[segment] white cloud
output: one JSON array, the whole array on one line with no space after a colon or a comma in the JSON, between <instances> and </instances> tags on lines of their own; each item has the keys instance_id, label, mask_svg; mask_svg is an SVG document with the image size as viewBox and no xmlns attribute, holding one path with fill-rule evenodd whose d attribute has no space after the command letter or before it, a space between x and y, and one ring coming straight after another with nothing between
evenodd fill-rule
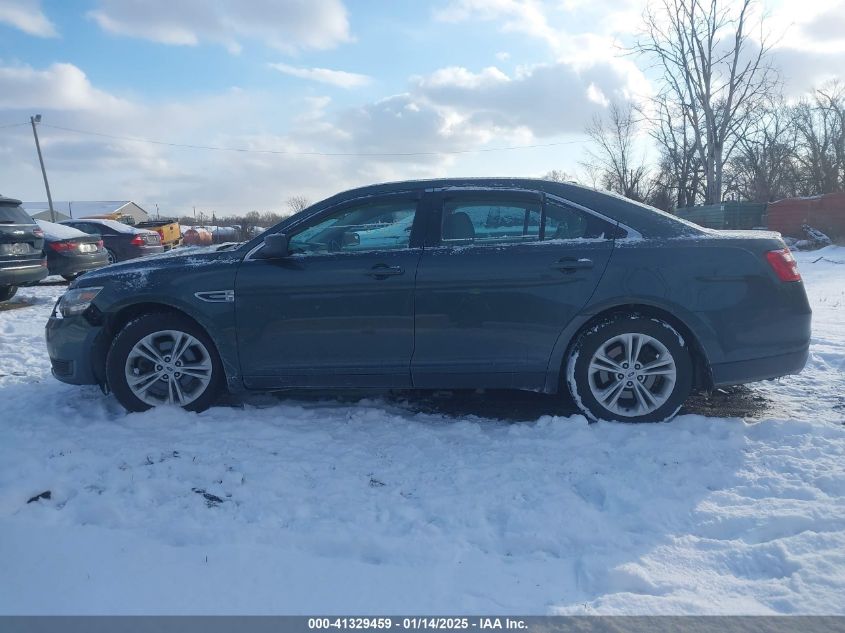
<instances>
[{"instance_id":1,"label":"white cloud","mask_svg":"<svg viewBox=\"0 0 845 633\"><path fill-rule=\"evenodd\" d=\"M447 6L434 12L435 18L444 22L459 22L475 19L486 21L495 21L500 24L503 31L510 32L523 33L543 40L553 45L557 43L558 35L549 23L543 3L538 0L454 0Z\"/></svg>"},{"instance_id":2,"label":"white cloud","mask_svg":"<svg viewBox=\"0 0 845 633\"><path fill-rule=\"evenodd\" d=\"M315 200L348 187L384 180L432 176L447 160L437 156L403 160L379 158L306 155L312 152L415 151L421 146L437 150L443 118L429 108L416 110L412 103L392 100L331 112L329 97L293 96L281 105L276 95L238 89L179 101L151 102L128 100L93 86L82 70L70 64L56 64L41 70L26 66L0 66L0 120L25 121L32 112L44 113L40 136L53 195L63 199L131 199L152 208L158 203L162 213L185 214L193 207L223 215L251 210L283 210L285 198L298 193ZM4 129L0 135L0 160L4 166L5 194L35 200L43 198L43 185L28 127ZM210 151L145 143L125 139L81 134L58 128L95 131L113 137L145 138L175 143L249 149L255 152ZM473 139L456 139L452 145L471 143ZM293 107L300 112L287 115L281 109Z\"/></svg>"},{"instance_id":3,"label":"white cloud","mask_svg":"<svg viewBox=\"0 0 845 633\"><path fill-rule=\"evenodd\" d=\"M490 126L500 130L529 130L535 137L546 137L566 133L581 133L593 115L610 101L630 98L635 88L625 66L608 62L601 62L582 68L562 62L519 69L512 77L495 67L489 67L477 73L458 67L441 69L426 77L419 77L414 80L415 92L431 104L452 110L462 116L466 124L479 128Z\"/></svg>"},{"instance_id":4,"label":"white cloud","mask_svg":"<svg viewBox=\"0 0 845 633\"><path fill-rule=\"evenodd\" d=\"M162 213L182 214L193 206L222 215L254 209L280 209L288 196L300 193L316 200L341 189L371 182L467 173L460 165L473 165L477 173L506 170L526 174L528 154L516 164L498 153L484 163L482 157L448 154L493 145L521 145L570 133L580 134L589 118L603 107L602 103L626 94L630 82L625 70L604 62L582 67L560 62L521 68L509 74L493 66L475 71L458 66L410 79L407 92L360 105L335 107L327 96L291 96L281 103L276 95L238 89L179 101L149 102L129 99L94 86L81 69L71 64L57 64L41 69L24 66L0 66L0 113L5 121L23 120L34 111L45 114L41 137L54 196L64 199L134 199L143 205L159 203ZM6 181L18 186L7 194L32 199L42 198L40 176L30 133L23 127L6 129L0 138L0 158L4 164ZM137 137L183 144L266 150L271 152L225 152L173 147L72 133L49 125L99 132L118 137ZM343 156L307 155L315 153L414 154L410 156ZM546 169L561 165L560 152ZM544 172L540 166L526 175Z\"/></svg>"},{"instance_id":5,"label":"white cloud","mask_svg":"<svg viewBox=\"0 0 845 633\"><path fill-rule=\"evenodd\" d=\"M39 0L0 0L0 23L6 23L28 34L40 37L54 37L58 35L55 27L41 10Z\"/></svg>"},{"instance_id":6,"label":"white cloud","mask_svg":"<svg viewBox=\"0 0 845 633\"><path fill-rule=\"evenodd\" d=\"M89 13L99 26L110 33L141 38L172 45L196 45L202 42L211 42L225 46L231 52L236 53L241 50L242 42L257 40L282 51L293 52L302 49L328 49L351 39L347 11L341 0L99 0L97 8Z\"/></svg>"},{"instance_id":7,"label":"white cloud","mask_svg":"<svg viewBox=\"0 0 845 633\"><path fill-rule=\"evenodd\" d=\"M44 70L37 70L29 66L18 66L0 67L0 108L40 109L73 111L78 110L98 111L107 110L125 110L130 107L127 102L93 87L84 72L74 65L65 63L56 63Z\"/></svg>"},{"instance_id":8,"label":"white cloud","mask_svg":"<svg viewBox=\"0 0 845 633\"><path fill-rule=\"evenodd\" d=\"M298 67L282 63L270 63L270 67L284 74L304 79L332 85L343 88L356 88L371 84L372 78L366 75L337 70L316 67L312 68Z\"/></svg>"}]
</instances>

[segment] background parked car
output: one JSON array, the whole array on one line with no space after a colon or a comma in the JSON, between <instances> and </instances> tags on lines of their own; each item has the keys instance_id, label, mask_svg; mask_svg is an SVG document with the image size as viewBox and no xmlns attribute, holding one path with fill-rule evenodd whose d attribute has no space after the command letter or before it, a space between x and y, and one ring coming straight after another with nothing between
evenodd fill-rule
<instances>
[{"instance_id":1,"label":"background parked car","mask_svg":"<svg viewBox=\"0 0 845 633\"><path fill-rule=\"evenodd\" d=\"M90 235L72 227L45 221L37 220L38 224L44 232L44 253L46 254L48 270L50 275L60 275L70 282L84 272L102 267L109 263L106 249L100 235L96 234Z\"/></svg>"},{"instance_id":2,"label":"background parked car","mask_svg":"<svg viewBox=\"0 0 845 633\"><path fill-rule=\"evenodd\" d=\"M36 283L48 275L46 261L42 253L43 243L43 231L36 223L21 207L21 201L0 196L0 301L9 300L16 292L18 286Z\"/></svg>"},{"instance_id":3,"label":"background parked car","mask_svg":"<svg viewBox=\"0 0 845 633\"><path fill-rule=\"evenodd\" d=\"M158 233L163 246L165 250L169 250L182 244L182 234L180 225L177 220L170 218L162 218L162 219L140 222L135 225L138 228L152 230Z\"/></svg>"},{"instance_id":4,"label":"background parked car","mask_svg":"<svg viewBox=\"0 0 845 633\"><path fill-rule=\"evenodd\" d=\"M106 250L109 263L123 261L140 257L151 254L160 253L164 251L159 234L155 231L140 229L110 219L81 219L63 221L61 224L75 228L87 234L101 236Z\"/></svg>"}]
</instances>

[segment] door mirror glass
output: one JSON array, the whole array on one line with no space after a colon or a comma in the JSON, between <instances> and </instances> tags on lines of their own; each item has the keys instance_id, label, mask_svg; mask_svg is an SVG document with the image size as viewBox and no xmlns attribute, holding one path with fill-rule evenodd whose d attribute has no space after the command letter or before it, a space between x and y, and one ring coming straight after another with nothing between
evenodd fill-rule
<instances>
[{"instance_id":1,"label":"door mirror glass","mask_svg":"<svg viewBox=\"0 0 845 633\"><path fill-rule=\"evenodd\" d=\"M287 234L276 233L265 236L263 248L259 251L258 255L264 259L270 259L285 258L289 253Z\"/></svg>"}]
</instances>

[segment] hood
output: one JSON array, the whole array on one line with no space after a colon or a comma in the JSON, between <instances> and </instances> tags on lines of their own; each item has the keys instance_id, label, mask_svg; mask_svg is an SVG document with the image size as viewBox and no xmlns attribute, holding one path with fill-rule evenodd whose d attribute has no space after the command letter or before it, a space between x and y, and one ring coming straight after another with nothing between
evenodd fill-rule
<instances>
[{"instance_id":1,"label":"hood","mask_svg":"<svg viewBox=\"0 0 845 633\"><path fill-rule=\"evenodd\" d=\"M108 281L145 278L156 272L166 270L169 275L180 274L187 275L191 272L205 267L217 265L231 265L241 261L244 254L237 249L238 244L230 243L204 247L182 247L163 253L114 264L86 273L73 282L68 288L95 286Z\"/></svg>"}]
</instances>

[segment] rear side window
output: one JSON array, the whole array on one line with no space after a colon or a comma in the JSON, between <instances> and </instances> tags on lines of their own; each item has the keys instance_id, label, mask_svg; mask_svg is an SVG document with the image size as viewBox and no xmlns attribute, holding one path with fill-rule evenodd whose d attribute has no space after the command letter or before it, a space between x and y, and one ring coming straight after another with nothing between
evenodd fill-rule
<instances>
[{"instance_id":1,"label":"rear side window","mask_svg":"<svg viewBox=\"0 0 845 633\"><path fill-rule=\"evenodd\" d=\"M112 234L112 232L104 226L96 224L83 222L75 223L71 225L69 225L87 234Z\"/></svg>"},{"instance_id":2,"label":"rear side window","mask_svg":"<svg viewBox=\"0 0 845 633\"><path fill-rule=\"evenodd\" d=\"M0 224L33 224L34 220L27 214L22 207L18 206L4 205L0 205Z\"/></svg>"},{"instance_id":3,"label":"rear side window","mask_svg":"<svg viewBox=\"0 0 845 633\"><path fill-rule=\"evenodd\" d=\"M442 244L500 244L538 241L540 237L540 228L542 216L540 204L531 202L498 202L480 201L447 201L443 209L441 233Z\"/></svg>"},{"instance_id":4,"label":"rear side window","mask_svg":"<svg viewBox=\"0 0 845 633\"><path fill-rule=\"evenodd\" d=\"M555 203L547 202L545 223L544 240L601 239L611 239L624 237L624 232L620 231L617 226L588 213Z\"/></svg>"},{"instance_id":5,"label":"rear side window","mask_svg":"<svg viewBox=\"0 0 845 633\"><path fill-rule=\"evenodd\" d=\"M441 225L441 243L445 245L473 244L477 245L494 244L508 244L554 240L600 239L615 239L625 235L616 225L588 213L560 204L547 201L544 215L540 203L531 201L513 201L501 202L464 200L448 201L444 204Z\"/></svg>"}]
</instances>

